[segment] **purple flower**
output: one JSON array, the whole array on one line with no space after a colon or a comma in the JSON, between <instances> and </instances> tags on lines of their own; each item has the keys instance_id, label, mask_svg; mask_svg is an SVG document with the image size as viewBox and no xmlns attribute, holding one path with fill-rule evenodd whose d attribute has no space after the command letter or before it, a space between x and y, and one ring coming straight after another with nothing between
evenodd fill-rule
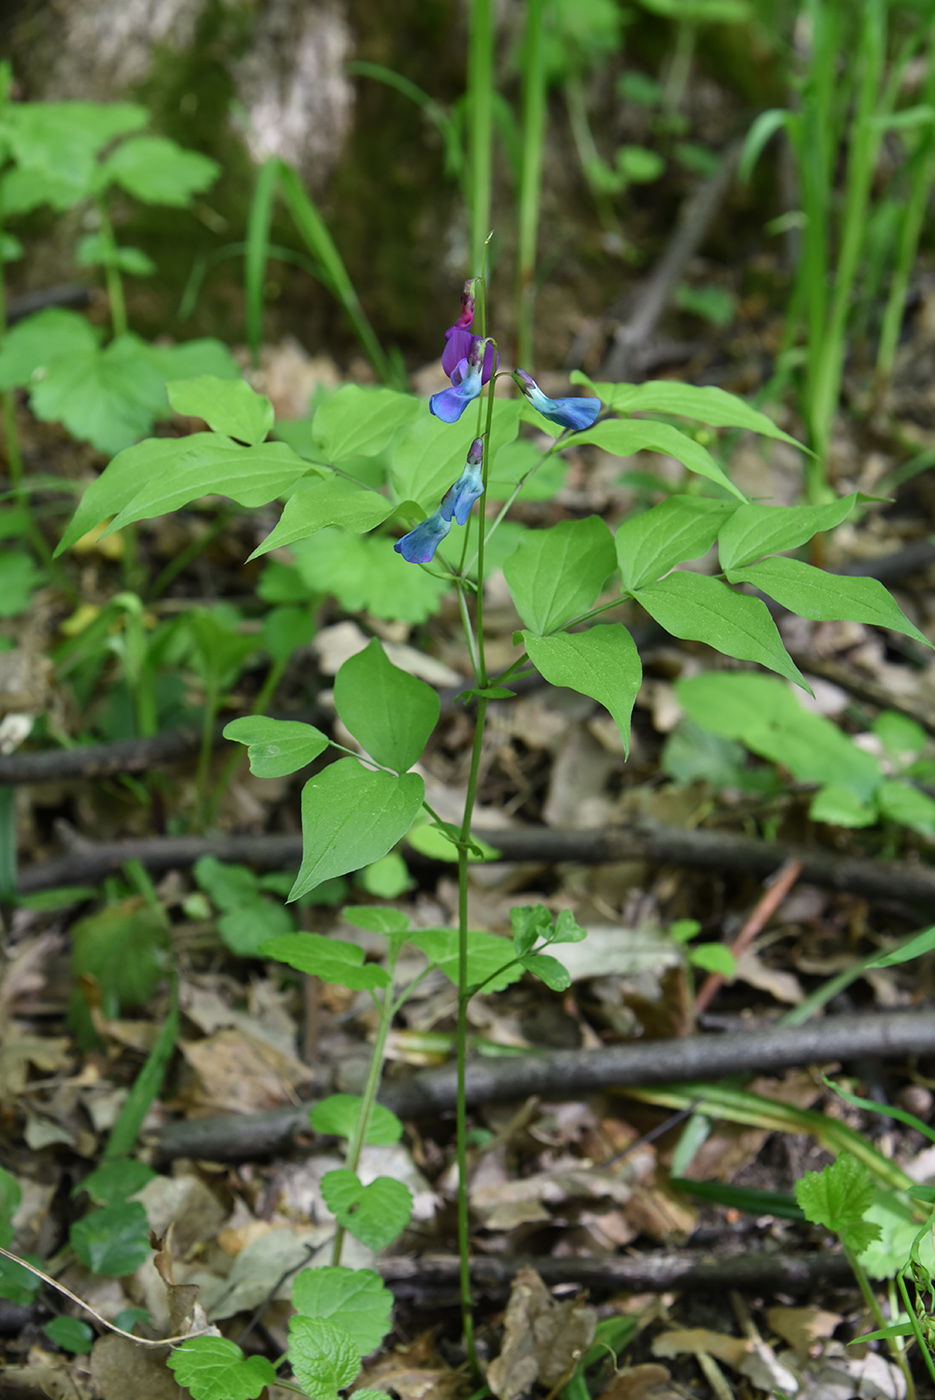
<instances>
[{"instance_id":1,"label":"purple flower","mask_svg":"<svg viewBox=\"0 0 935 1400\"><path fill-rule=\"evenodd\" d=\"M484 490L482 475L483 443L482 438L476 438L469 451L466 464L459 479L447 492L443 498L439 508L439 514L450 522L452 515L461 527L466 524L474 503L482 494Z\"/></svg>"},{"instance_id":2,"label":"purple flower","mask_svg":"<svg viewBox=\"0 0 935 1400\"><path fill-rule=\"evenodd\" d=\"M450 376L453 387L431 396L429 402L430 412L446 423L454 423L458 420L469 403L479 396L483 387L482 362L487 357L481 353L485 342L475 337L470 337L470 347L467 355L458 361Z\"/></svg>"},{"instance_id":3,"label":"purple flower","mask_svg":"<svg viewBox=\"0 0 935 1400\"><path fill-rule=\"evenodd\" d=\"M600 399L584 397L570 397L553 399L544 394L529 374L523 370L516 370L513 374L514 379L532 405L546 418L564 428L575 430L587 429L592 426L601 409Z\"/></svg>"},{"instance_id":4,"label":"purple flower","mask_svg":"<svg viewBox=\"0 0 935 1400\"><path fill-rule=\"evenodd\" d=\"M394 543L394 551L401 554L407 562L421 564L427 563L431 561L439 544L449 533L451 526L451 516L444 516L440 509Z\"/></svg>"},{"instance_id":5,"label":"purple flower","mask_svg":"<svg viewBox=\"0 0 935 1400\"><path fill-rule=\"evenodd\" d=\"M469 357L474 337L471 330L475 311L475 300L473 292L475 278L465 282L461 297L462 310L458 320L445 331L446 344L442 357L442 365L446 374L453 379L454 372L461 360ZM482 384L487 384L496 367L496 355L493 347L489 345L485 348Z\"/></svg>"}]
</instances>

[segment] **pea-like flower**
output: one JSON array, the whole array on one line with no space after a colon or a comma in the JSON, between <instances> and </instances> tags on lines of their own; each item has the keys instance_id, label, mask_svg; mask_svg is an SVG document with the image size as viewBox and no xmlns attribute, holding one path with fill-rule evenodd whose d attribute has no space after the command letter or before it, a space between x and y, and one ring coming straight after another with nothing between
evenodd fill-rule
<instances>
[{"instance_id":1,"label":"pea-like flower","mask_svg":"<svg viewBox=\"0 0 935 1400\"><path fill-rule=\"evenodd\" d=\"M475 312L474 284L476 279L470 279L465 282L461 297L461 314L455 323L445 331L446 344L442 357L442 366L447 375L452 378L455 369L462 359L468 358L472 344L475 338L471 329ZM489 344L485 346L482 379L482 384L487 384L496 367L496 354L493 347Z\"/></svg>"},{"instance_id":2,"label":"pea-like flower","mask_svg":"<svg viewBox=\"0 0 935 1400\"><path fill-rule=\"evenodd\" d=\"M430 412L444 422L453 423L459 420L466 407L480 395L483 385L483 371L485 356L485 342L478 337L470 337L471 344L466 356L458 361L450 375L452 383L451 387L432 396L429 401Z\"/></svg>"},{"instance_id":3,"label":"pea-like flower","mask_svg":"<svg viewBox=\"0 0 935 1400\"><path fill-rule=\"evenodd\" d=\"M458 524L462 526L466 524L474 503L482 494L484 489L482 476L483 442L482 438L476 438L470 448L466 464L458 481L450 488L443 498L438 512L450 521L453 515Z\"/></svg>"},{"instance_id":4,"label":"pea-like flower","mask_svg":"<svg viewBox=\"0 0 935 1400\"><path fill-rule=\"evenodd\" d=\"M451 515L445 517L439 509L394 543L394 550L410 563L424 564L431 561L439 544L449 533L451 526Z\"/></svg>"},{"instance_id":5,"label":"pea-like flower","mask_svg":"<svg viewBox=\"0 0 935 1400\"><path fill-rule=\"evenodd\" d=\"M567 429L582 430L592 426L601 409L601 400L589 397L570 397L555 399L546 396L529 374L521 369L513 372L513 378L534 408L549 420Z\"/></svg>"}]
</instances>

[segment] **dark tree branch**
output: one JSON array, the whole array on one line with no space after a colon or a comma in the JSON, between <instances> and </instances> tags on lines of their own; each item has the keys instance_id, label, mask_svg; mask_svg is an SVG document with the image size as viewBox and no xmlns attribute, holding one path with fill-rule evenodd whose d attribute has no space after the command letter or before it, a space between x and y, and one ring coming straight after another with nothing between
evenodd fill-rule
<instances>
[{"instance_id":1,"label":"dark tree branch","mask_svg":"<svg viewBox=\"0 0 935 1400\"><path fill-rule=\"evenodd\" d=\"M466 1095L469 1108L536 1095L547 1098L572 1098L611 1087L642 1086L716 1078L735 1073L777 1072L791 1067L867 1057L891 1058L935 1053L935 1018L929 1013L899 1012L819 1019L795 1028L768 1027L721 1036L708 1035L498 1060L477 1060L467 1067ZM284 1150L292 1143L296 1131L308 1127L308 1105L249 1115L235 1115L170 1123L158 1135L158 1152L162 1158L189 1157L221 1161L239 1161ZM456 1070L443 1068L388 1082L381 1088L380 1101L404 1118L419 1119L452 1111L455 1103Z\"/></svg>"}]
</instances>

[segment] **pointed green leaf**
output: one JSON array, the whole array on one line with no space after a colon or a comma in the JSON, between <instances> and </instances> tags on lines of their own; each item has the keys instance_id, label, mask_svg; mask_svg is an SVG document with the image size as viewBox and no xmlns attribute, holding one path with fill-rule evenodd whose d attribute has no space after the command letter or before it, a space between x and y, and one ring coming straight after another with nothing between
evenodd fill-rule
<instances>
[{"instance_id":1,"label":"pointed green leaf","mask_svg":"<svg viewBox=\"0 0 935 1400\"><path fill-rule=\"evenodd\" d=\"M393 665L387 658L379 641L373 638L365 649L345 661L335 677L334 699L337 712L346 727L376 761L401 773L406 772L421 756L427 741L439 718L440 702L437 694L428 684Z\"/></svg>"},{"instance_id":2,"label":"pointed green leaf","mask_svg":"<svg viewBox=\"0 0 935 1400\"><path fill-rule=\"evenodd\" d=\"M369 388L351 384L343 387L316 410L313 422L313 435L325 461L337 462L356 456L372 456L385 450L399 431L420 416L422 406L416 397L387 388Z\"/></svg>"},{"instance_id":3,"label":"pointed green leaf","mask_svg":"<svg viewBox=\"0 0 935 1400\"><path fill-rule=\"evenodd\" d=\"M927 837L935 836L935 800L908 784L892 780L882 782L876 795L878 804L882 815Z\"/></svg>"},{"instance_id":4,"label":"pointed green leaf","mask_svg":"<svg viewBox=\"0 0 935 1400\"><path fill-rule=\"evenodd\" d=\"M722 568L728 573L768 554L774 554L797 548L820 532L834 528L850 515L857 500L857 492L824 505L784 507L772 507L756 504L747 504L737 509L724 524L719 533L719 555Z\"/></svg>"},{"instance_id":5,"label":"pointed green leaf","mask_svg":"<svg viewBox=\"0 0 935 1400\"><path fill-rule=\"evenodd\" d=\"M620 413L650 412L681 415L711 426L744 428L769 438L784 441L798 447L796 440L780 429L765 415L734 395L714 386L696 386L672 380L648 381L638 385L618 383L593 383L579 371L573 371L571 378L574 383L588 384L607 406Z\"/></svg>"},{"instance_id":6,"label":"pointed green leaf","mask_svg":"<svg viewBox=\"0 0 935 1400\"><path fill-rule=\"evenodd\" d=\"M296 1379L310 1400L337 1400L338 1392L348 1387L355 1379L360 1369L361 1354L347 1332L343 1329L324 1319L294 1315L289 1322L289 1347L288 1356Z\"/></svg>"},{"instance_id":7,"label":"pointed green leaf","mask_svg":"<svg viewBox=\"0 0 935 1400\"><path fill-rule=\"evenodd\" d=\"M355 1133L363 1101L360 1096L345 1094L334 1094L323 1099L310 1110L309 1118L312 1128L319 1133L333 1135L350 1139ZM365 1142L376 1145L393 1145L400 1141L404 1127L398 1117L383 1105L375 1104L372 1111ZM294 1305L301 1311L310 1312L307 1308L301 1307L294 1297Z\"/></svg>"},{"instance_id":8,"label":"pointed green leaf","mask_svg":"<svg viewBox=\"0 0 935 1400\"><path fill-rule=\"evenodd\" d=\"M607 526L598 516L591 516L582 520L561 522L545 530L528 531L522 536L518 548L505 562L504 571L514 603L520 616L533 633L542 634L586 611L593 605L616 564L613 542Z\"/></svg>"},{"instance_id":9,"label":"pointed green leaf","mask_svg":"<svg viewBox=\"0 0 935 1400\"><path fill-rule=\"evenodd\" d=\"M877 579L845 576L832 574L798 560L777 556L749 565L732 569L728 575L732 582L747 582L762 590L784 607L810 620L844 620L861 622L899 632L929 647L933 644L905 615L883 584Z\"/></svg>"},{"instance_id":10,"label":"pointed green leaf","mask_svg":"<svg viewBox=\"0 0 935 1400\"><path fill-rule=\"evenodd\" d=\"M640 450L649 450L673 457L684 464L691 471L716 483L743 502L747 498L730 480L707 449L683 432L671 425L644 420L608 420L597 424L587 432L576 435L575 444L592 443L617 456L629 456Z\"/></svg>"},{"instance_id":11,"label":"pointed green leaf","mask_svg":"<svg viewBox=\"0 0 935 1400\"><path fill-rule=\"evenodd\" d=\"M387 974L378 964L365 964L363 950L356 945L322 935L302 932L282 935L263 941L258 950L261 956L273 958L307 974L317 976L323 981L357 990L386 986L389 981Z\"/></svg>"},{"instance_id":12,"label":"pointed green leaf","mask_svg":"<svg viewBox=\"0 0 935 1400\"><path fill-rule=\"evenodd\" d=\"M353 926L384 935L389 939L395 939L408 932L411 922L409 916L402 910L386 906L367 905L369 906L345 906L341 912L342 918Z\"/></svg>"},{"instance_id":13,"label":"pointed green leaf","mask_svg":"<svg viewBox=\"0 0 935 1400\"><path fill-rule=\"evenodd\" d=\"M401 1182L389 1177L379 1177L365 1188L352 1170L344 1168L327 1173L322 1179L321 1190L326 1204L340 1224L362 1243L373 1250L380 1250L393 1241L408 1224L412 1208L412 1197L408 1188Z\"/></svg>"},{"instance_id":14,"label":"pointed green leaf","mask_svg":"<svg viewBox=\"0 0 935 1400\"><path fill-rule=\"evenodd\" d=\"M808 690L806 683L786 651L774 622L762 601L736 592L716 579L680 570L657 583L638 589L634 596L656 621L674 636L684 640L700 641L729 656L756 662L783 675Z\"/></svg>"},{"instance_id":15,"label":"pointed green leaf","mask_svg":"<svg viewBox=\"0 0 935 1400\"><path fill-rule=\"evenodd\" d=\"M113 181L120 184L127 192L144 202L179 207L186 207L194 194L205 190L216 180L221 168L218 163L198 152L186 150L167 137L140 136L126 140L109 155L99 168L94 181L96 189L100 191Z\"/></svg>"},{"instance_id":16,"label":"pointed green leaf","mask_svg":"<svg viewBox=\"0 0 935 1400\"><path fill-rule=\"evenodd\" d=\"M340 478L333 478L300 484L299 489L285 504L280 521L248 558L253 559L273 550L307 538L327 527L336 526L355 534L366 533L380 525L399 509L378 492L363 488ZM415 502L403 503L403 508L415 506Z\"/></svg>"},{"instance_id":17,"label":"pointed green leaf","mask_svg":"<svg viewBox=\"0 0 935 1400\"><path fill-rule=\"evenodd\" d=\"M630 718L642 677L640 658L632 638L621 623L594 626L583 632L567 633L541 638L524 631L521 638L530 658L545 680L555 685L564 686L594 698L608 710L617 724L627 754L629 750Z\"/></svg>"},{"instance_id":18,"label":"pointed green leaf","mask_svg":"<svg viewBox=\"0 0 935 1400\"><path fill-rule=\"evenodd\" d=\"M258 445L264 442L273 426L274 412L268 397L257 394L244 379L229 380L210 375L202 375L194 378L169 382L166 386L169 402L174 411L181 415L203 419L214 431L249 445Z\"/></svg>"},{"instance_id":19,"label":"pointed green leaf","mask_svg":"<svg viewBox=\"0 0 935 1400\"><path fill-rule=\"evenodd\" d=\"M303 861L289 900L296 899L325 880L362 868L385 855L407 832L421 806L424 795L423 779L411 773L400 776L367 770L352 757L334 762L305 784L302 795Z\"/></svg>"},{"instance_id":20,"label":"pointed green leaf","mask_svg":"<svg viewBox=\"0 0 935 1400\"><path fill-rule=\"evenodd\" d=\"M523 967L542 981L553 991L559 992L566 990L571 984L571 978L566 968L556 959L547 954L529 954L522 957L521 962Z\"/></svg>"},{"instance_id":21,"label":"pointed green leaf","mask_svg":"<svg viewBox=\"0 0 935 1400\"><path fill-rule=\"evenodd\" d=\"M512 941L480 930L468 930L468 987L484 986L486 992L500 991L521 978L523 969L516 961L516 953ZM459 981L458 930L442 929L429 929L411 933L407 941L422 950L456 987Z\"/></svg>"},{"instance_id":22,"label":"pointed green leaf","mask_svg":"<svg viewBox=\"0 0 935 1400\"><path fill-rule=\"evenodd\" d=\"M312 725L296 721L282 721L260 716L248 716L227 723L223 732L225 738L247 745L251 772L258 777L269 778L286 776L306 766L322 753L329 744L328 737Z\"/></svg>"},{"instance_id":23,"label":"pointed green leaf","mask_svg":"<svg viewBox=\"0 0 935 1400\"><path fill-rule=\"evenodd\" d=\"M390 1327L393 1296L376 1273L366 1269L355 1270L338 1266L324 1266L304 1270L295 1277L291 1302L299 1314L309 1317L319 1317L332 1322L348 1333L360 1353L365 1356L379 1346Z\"/></svg>"},{"instance_id":24,"label":"pointed green leaf","mask_svg":"<svg viewBox=\"0 0 935 1400\"><path fill-rule=\"evenodd\" d=\"M271 1362L257 1355L246 1358L235 1342L223 1337L197 1336L189 1339L168 1353L166 1364L175 1374L176 1380L189 1391L194 1400L256 1400L267 1386L275 1384L276 1372Z\"/></svg>"},{"instance_id":25,"label":"pointed green leaf","mask_svg":"<svg viewBox=\"0 0 935 1400\"><path fill-rule=\"evenodd\" d=\"M676 564L701 557L711 548L724 522L738 507L732 503L678 494L645 512L626 519L616 530L616 551L623 588L631 590L659 579Z\"/></svg>"}]
</instances>

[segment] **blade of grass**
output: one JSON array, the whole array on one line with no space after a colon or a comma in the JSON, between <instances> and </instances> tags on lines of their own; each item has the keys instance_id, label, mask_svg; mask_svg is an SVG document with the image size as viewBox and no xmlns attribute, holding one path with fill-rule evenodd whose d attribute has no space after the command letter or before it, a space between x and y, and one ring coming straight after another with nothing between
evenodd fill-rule
<instances>
[{"instance_id":1,"label":"blade of grass","mask_svg":"<svg viewBox=\"0 0 935 1400\"><path fill-rule=\"evenodd\" d=\"M467 92L470 205L470 272L476 274L482 266L486 241L490 230L492 198L493 68L494 27L491 0L471 0L469 11L469 39Z\"/></svg>"},{"instance_id":2,"label":"blade of grass","mask_svg":"<svg viewBox=\"0 0 935 1400\"><path fill-rule=\"evenodd\" d=\"M273 209L279 177L280 161L270 158L259 169L249 210L244 269L245 280L246 332L253 369L258 367L262 336L264 293L267 263L270 255L270 237Z\"/></svg>"},{"instance_id":3,"label":"blade of grass","mask_svg":"<svg viewBox=\"0 0 935 1400\"><path fill-rule=\"evenodd\" d=\"M159 1092L178 1037L179 1030L178 987L174 973L171 979L171 1000L169 1013L145 1062L114 1124L102 1155L103 1161L126 1156L134 1149L144 1119Z\"/></svg>"},{"instance_id":4,"label":"blade of grass","mask_svg":"<svg viewBox=\"0 0 935 1400\"><path fill-rule=\"evenodd\" d=\"M546 121L546 77L544 27L545 0L528 0L523 71L522 143L519 190L518 231L515 305L517 364L532 364L535 300L535 276L542 170Z\"/></svg>"},{"instance_id":5,"label":"blade of grass","mask_svg":"<svg viewBox=\"0 0 935 1400\"><path fill-rule=\"evenodd\" d=\"M406 77L380 64L355 60L345 65L345 71L350 74L367 77L393 88L418 106L437 129L443 140L445 149L444 171L447 176L457 179L461 177L464 166L464 153L460 135L456 124L441 105L420 87Z\"/></svg>"}]
</instances>

